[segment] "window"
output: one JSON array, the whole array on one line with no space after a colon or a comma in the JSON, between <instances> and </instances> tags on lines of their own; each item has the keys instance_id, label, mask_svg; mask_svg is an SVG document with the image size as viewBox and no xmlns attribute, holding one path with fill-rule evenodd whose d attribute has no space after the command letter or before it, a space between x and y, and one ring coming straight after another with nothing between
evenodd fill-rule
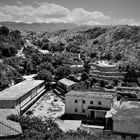
<instances>
[{"instance_id":1,"label":"window","mask_svg":"<svg viewBox=\"0 0 140 140\"><path fill-rule=\"evenodd\" d=\"M82 103L85 104L85 100L83 100Z\"/></svg>"},{"instance_id":2,"label":"window","mask_svg":"<svg viewBox=\"0 0 140 140\"><path fill-rule=\"evenodd\" d=\"M76 112L79 110L75 109L75 113Z\"/></svg>"},{"instance_id":3,"label":"window","mask_svg":"<svg viewBox=\"0 0 140 140\"><path fill-rule=\"evenodd\" d=\"M99 100L98 105L101 105L101 102Z\"/></svg>"},{"instance_id":4,"label":"window","mask_svg":"<svg viewBox=\"0 0 140 140\"><path fill-rule=\"evenodd\" d=\"M93 101L90 101L90 104L93 104Z\"/></svg>"},{"instance_id":5,"label":"window","mask_svg":"<svg viewBox=\"0 0 140 140\"><path fill-rule=\"evenodd\" d=\"M85 113L85 110L83 110L83 113Z\"/></svg>"},{"instance_id":6,"label":"window","mask_svg":"<svg viewBox=\"0 0 140 140\"><path fill-rule=\"evenodd\" d=\"M76 103L79 101L75 100L75 104Z\"/></svg>"}]
</instances>

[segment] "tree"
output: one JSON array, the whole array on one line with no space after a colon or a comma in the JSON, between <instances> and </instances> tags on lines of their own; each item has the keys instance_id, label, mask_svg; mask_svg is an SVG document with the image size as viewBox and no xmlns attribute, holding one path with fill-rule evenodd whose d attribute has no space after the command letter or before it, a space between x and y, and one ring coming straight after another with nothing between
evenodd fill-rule
<instances>
[{"instance_id":1,"label":"tree","mask_svg":"<svg viewBox=\"0 0 140 140\"><path fill-rule=\"evenodd\" d=\"M48 62L43 62L45 63L41 63L37 68L37 70L38 72L42 70L49 70L53 75L55 73L55 69L52 64Z\"/></svg>"},{"instance_id":2,"label":"tree","mask_svg":"<svg viewBox=\"0 0 140 140\"><path fill-rule=\"evenodd\" d=\"M7 27L3 26L1 27L0 28L0 35L7 36L8 36L9 32L9 29Z\"/></svg>"},{"instance_id":3,"label":"tree","mask_svg":"<svg viewBox=\"0 0 140 140\"><path fill-rule=\"evenodd\" d=\"M85 61L84 64L84 68L86 73L89 73L90 67L90 61Z\"/></svg>"},{"instance_id":4,"label":"tree","mask_svg":"<svg viewBox=\"0 0 140 140\"><path fill-rule=\"evenodd\" d=\"M36 79L41 80L45 80L47 82L51 82L53 79L51 72L47 70L42 70L41 72L40 70L35 78Z\"/></svg>"},{"instance_id":5,"label":"tree","mask_svg":"<svg viewBox=\"0 0 140 140\"><path fill-rule=\"evenodd\" d=\"M32 140L36 140L40 139L41 140L45 140L47 137L49 140L53 140L57 139L57 137L61 136L62 132L58 126L54 121L50 119L46 120L43 121L43 120L37 117L21 116L22 117L15 115L9 115L7 119L15 122L19 122L21 126L23 133L20 137L20 139L28 140L28 139Z\"/></svg>"},{"instance_id":6,"label":"tree","mask_svg":"<svg viewBox=\"0 0 140 140\"><path fill-rule=\"evenodd\" d=\"M71 73L70 68L69 66L59 66L56 70L56 75L55 73L56 79L60 79L66 77Z\"/></svg>"},{"instance_id":7,"label":"tree","mask_svg":"<svg viewBox=\"0 0 140 140\"><path fill-rule=\"evenodd\" d=\"M101 87L105 87L106 84L104 80L102 80L101 79L100 84Z\"/></svg>"},{"instance_id":8,"label":"tree","mask_svg":"<svg viewBox=\"0 0 140 140\"><path fill-rule=\"evenodd\" d=\"M88 80L89 77L87 73L85 72L83 72L81 76L81 80L84 81Z\"/></svg>"},{"instance_id":9,"label":"tree","mask_svg":"<svg viewBox=\"0 0 140 140\"><path fill-rule=\"evenodd\" d=\"M72 130L65 132L62 131L55 122L51 119L42 120L41 118L35 117L23 116L11 115L7 117L7 119L15 122L19 122L21 126L23 134L22 134L18 140L20 139L23 140L42 140L93 140L98 139L93 135L91 134L86 131L78 129L77 131L72 131Z\"/></svg>"}]
</instances>

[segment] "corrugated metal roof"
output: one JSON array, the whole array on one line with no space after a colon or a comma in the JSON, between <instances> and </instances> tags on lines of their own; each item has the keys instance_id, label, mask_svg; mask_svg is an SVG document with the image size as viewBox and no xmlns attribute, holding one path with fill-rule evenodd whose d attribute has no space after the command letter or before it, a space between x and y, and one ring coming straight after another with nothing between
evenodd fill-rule
<instances>
[{"instance_id":1,"label":"corrugated metal roof","mask_svg":"<svg viewBox=\"0 0 140 140\"><path fill-rule=\"evenodd\" d=\"M13 86L10 86L12 87L6 89L1 92L0 93L0 100L15 100L21 97L30 91L37 86L44 82L45 81L39 80L26 80L24 81L19 83Z\"/></svg>"},{"instance_id":2,"label":"corrugated metal roof","mask_svg":"<svg viewBox=\"0 0 140 140\"><path fill-rule=\"evenodd\" d=\"M0 120L0 137L10 136L17 135L21 134L22 132L22 131L21 127L19 123L8 120L7 121L7 117L13 114L14 115L18 115L17 111L13 109L0 109L0 115L1 113Z\"/></svg>"}]
</instances>

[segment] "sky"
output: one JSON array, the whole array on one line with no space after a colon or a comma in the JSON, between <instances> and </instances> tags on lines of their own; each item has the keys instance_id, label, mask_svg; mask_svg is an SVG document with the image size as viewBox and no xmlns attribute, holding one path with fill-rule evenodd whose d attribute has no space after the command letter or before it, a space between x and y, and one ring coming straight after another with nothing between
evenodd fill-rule
<instances>
[{"instance_id":1,"label":"sky","mask_svg":"<svg viewBox=\"0 0 140 140\"><path fill-rule=\"evenodd\" d=\"M36 22L40 23L44 22L48 23L52 22L59 23L61 22L66 23L74 23L80 25L114 25L121 24L136 25L140 25L140 0L0 0L0 21L9 21L20 22L31 23Z\"/></svg>"}]
</instances>

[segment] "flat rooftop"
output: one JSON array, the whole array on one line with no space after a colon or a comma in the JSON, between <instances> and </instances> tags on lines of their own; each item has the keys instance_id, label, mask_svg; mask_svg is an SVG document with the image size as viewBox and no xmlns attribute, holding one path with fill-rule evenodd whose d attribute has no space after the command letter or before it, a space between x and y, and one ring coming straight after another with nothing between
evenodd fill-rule
<instances>
[{"instance_id":1,"label":"flat rooftop","mask_svg":"<svg viewBox=\"0 0 140 140\"><path fill-rule=\"evenodd\" d=\"M110 93L112 92L97 91L79 91L81 90L77 91L72 90L72 91L69 92L65 95L68 96L83 97L87 97L88 98L92 97L99 98L108 98L112 99L114 94Z\"/></svg>"},{"instance_id":2,"label":"flat rooftop","mask_svg":"<svg viewBox=\"0 0 140 140\"><path fill-rule=\"evenodd\" d=\"M65 85L70 86L76 83L77 82L72 81L68 79L65 78L58 81L62 83Z\"/></svg>"},{"instance_id":3,"label":"flat rooftop","mask_svg":"<svg viewBox=\"0 0 140 140\"><path fill-rule=\"evenodd\" d=\"M122 102L116 114L114 115L113 120L117 120L130 121L138 121L140 124L140 102L132 101L125 101L123 102Z\"/></svg>"},{"instance_id":4,"label":"flat rooftop","mask_svg":"<svg viewBox=\"0 0 140 140\"><path fill-rule=\"evenodd\" d=\"M22 82L21 82L6 89L1 92L0 93L0 100L15 100L21 97L26 94L33 89L45 81L41 80L26 80Z\"/></svg>"}]
</instances>

